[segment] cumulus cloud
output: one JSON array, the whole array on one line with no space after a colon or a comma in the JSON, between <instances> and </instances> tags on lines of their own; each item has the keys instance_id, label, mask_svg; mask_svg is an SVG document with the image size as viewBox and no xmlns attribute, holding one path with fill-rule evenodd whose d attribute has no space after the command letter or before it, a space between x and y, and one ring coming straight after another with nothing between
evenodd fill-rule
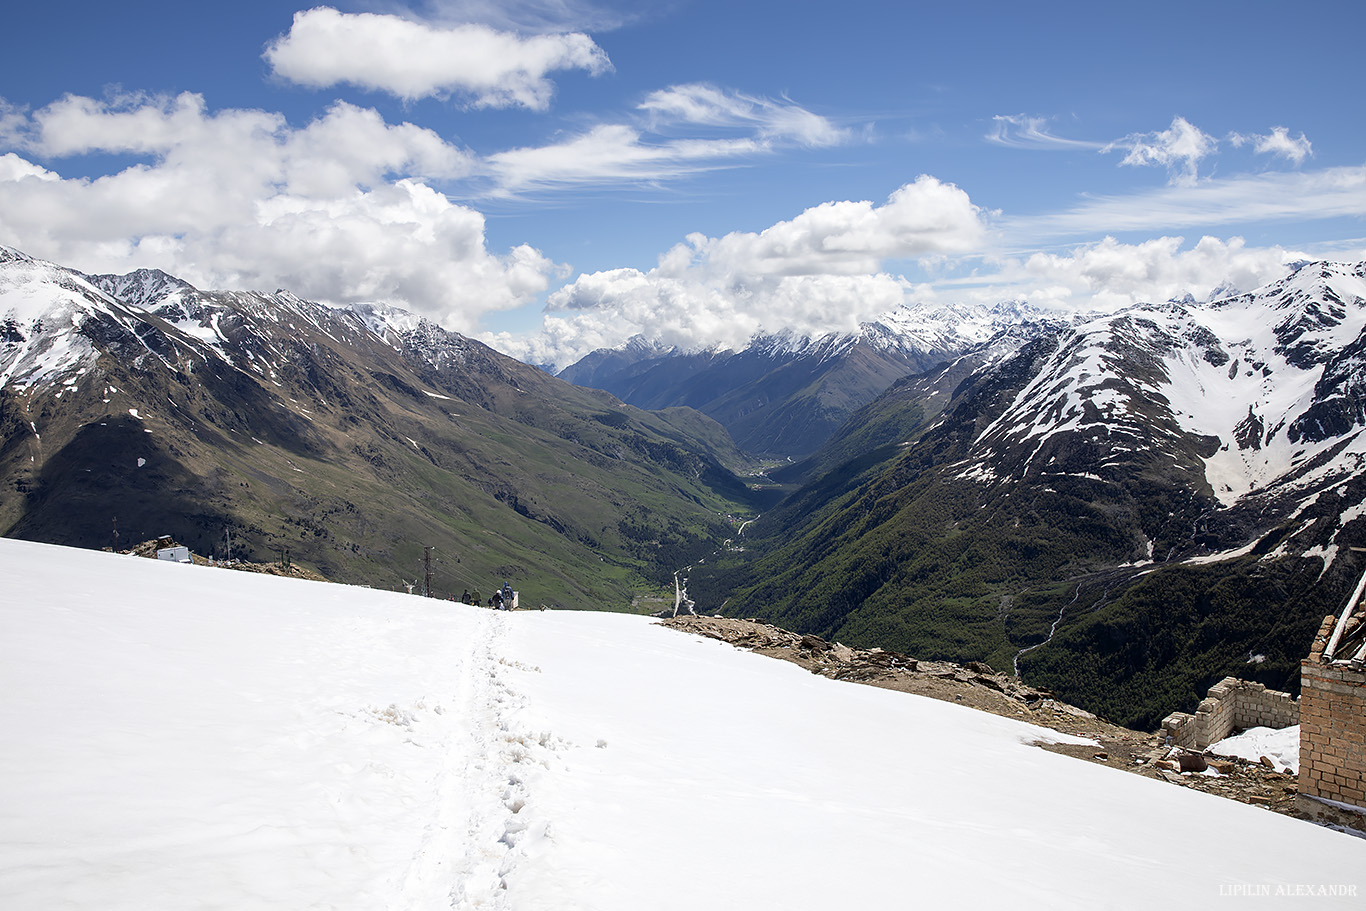
<instances>
[{"instance_id":1,"label":"cumulus cloud","mask_svg":"<svg viewBox=\"0 0 1366 911\"><path fill-rule=\"evenodd\" d=\"M278 114L249 110L208 111L201 96L186 93L175 97L128 97L100 100L70 95L32 114L16 129L18 151L0 157L0 242L88 271L120 272L141 266L162 267L206 288L287 288L303 296L334 303L381 301L405 305L463 331L472 331L481 313L522 305L545 291L556 267L535 250L522 245L500 256L486 249L483 215L436 192L426 181L458 178L472 171L472 156L413 124L388 124L375 111L337 102L309 124L295 129ZM50 159L96 152L133 156L137 160L120 171L92 179L65 177L23 156Z\"/></svg>"},{"instance_id":2,"label":"cumulus cloud","mask_svg":"<svg viewBox=\"0 0 1366 911\"><path fill-rule=\"evenodd\" d=\"M935 278L917 284L888 271L838 273L827 268L786 269L754 253L760 237L793 233L818 207L763 233L713 239L695 235L663 255L653 270L619 269L584 275L552 295L541 333L531 339L497 338L500 346L532 362L565 366L596 348L620 346L635 334L682 348L743 347L755 333L788 331L801 335L847 332L902 305L957 303L992 305L1004 300L1021 300L1046 309L1066 311L1112 310L1136 304L1185 297L1208 301L1229 292L1250 290L1283 277L1290 262L1314 258L1304 251L1281 247L1249 247L1243 238L1203 236L1191 246L1181 236L1164 236L1138 243L1124 243L1110 237L1061 252L1039 252L1012 257L989 257L973 250ZM800 259L814 244L798 243L771 260ZM863 232L849 229L842 237L868 236Z\"/></svg>"},{"instance_id":3,"label":"cumulus cloud","mask_svg":"<svg viewBox=\"0 0 1366 911\"><path fill-rule=\"evenodd\" d=\"M273 42L263 55L276 75L299 84L317 88L347 83L371 90L387 92L406 100L453 94L466 98L476 107L546 109L554 90L549 73L580 69L596 76L612 68L606 53L587 34L572 33L523 36L478 24L444 26L375 13L349 14L325 7L296 12L290 31Z\"/></svg>"},{"instance_id":4,"label":"cumulus cloud","mask_svg":"<svg viewBox=\"0 0 1366 911\"><path fill-rule=\"evenodd\" d=\"M503 337L498 341L532 362L566 365L597 347L616 346L639 332L668 344L686 347L742 347L755 333L790 330L802 335L855 330L859 323L883 314L905 300L911 284L883 268L889 261L934 258L977 250L985 235L984 213L958 188L925 175L895 191L881 206L864 200L823 203L759 233L735 232L716 239L695 233L662 255L652 270L619 269L583 275L550 295L543 334L525 342Z\"/></svg>"},{"instance_id":5,"label":"cumulus cloud","mask_svg":"<svg viewBox=\"0 0 1366 911\"><path fill-rule=\"evenodd\" d=\"M1017 296L1043 307L1111 309L1146 302L1164 301L1189 295L1203 301L1223 289L1251 290L1283 276L1290 261L1307 258L1305 253L1278 247L1249 248L1240 236L1226 240L1204 235L1189 249L1181 236L1165 236L1130 245L1108 237L1097 243L1079 246L1064 254L1036 253L1022 260L1007 261L992 279L997 290L1008 288Z\"/></svg>"},{"instance_id":6,"label":"cumulus cloud","mask_svg":"<svg viewBox=\"0 0 1366 911\"><path fill-rule=\"evenodd\" d=\"M1166 168L1173 183L1190 184L1196 181L1200 161L1218 150L1218 140L1197 128L1184 118L1177 115L1167 130L1144 133L1132 133L1103 147L1102 151L1126 151L1121 165L1138 166L1154 165Z\"/></svg>"},{"instance_id":7,"label":"cumulus cloud","mask_svg":"<svg viewBox=\"0 0 1366 911\"><path fill-rule=\"evenodd\" d=\"M1252 143L1254 151L1259 154L1269 154L1275 157L1283 158L1298 165L1313 154L1312 145L1303 132L1297 137L1290 137L1288 128L1281 126L1273 127L1270 134L1255 134L1248 136L1236 133L1229 135L1230 142L1236 146Z\"/></svg>"},{"instance_id":8,"label":"cumulus cloud","mask_svg":"<svg viewBox=\"0 0 1366 911\"><path fill-rule=\"evenodd\" d=\"M1220 238L1206 235L1190 246L1182 236L1163 236L1136 243L1125 243L1108 236L1097 242L1076 245L1062 252L1034 252L1011 257L973 257L961 268L916 286L908 293L915 303L957 303L991 305L1004 300L1024 301L1041 308L1069 312L1110 311L1137 304L1179 299L1189 295L1198 300L1216 299L1233 290L1248 291L1285 276L1289 263L1316 257L1304 251L1277 246L1251 248L1242 237Z\"/></svg>"},{"instance_id":9,"label":"cumulus cloud","mask_svg":"<svg viewBox=\"0 0 1366 911\"><path fill-rule=\"evenodd\" d=\"M913 183L898 188L881 207L867 201L828 202L806 210L790 221L780 222L759 233L735 232L716 240L688 240L713 271L733 275L863 274L875 271L881 261L965 252L977 248L984 236L983 213L959 187L923 174ZM672 254L667 254L662 266L672 261Z\"/></svg>"}]
</instances>

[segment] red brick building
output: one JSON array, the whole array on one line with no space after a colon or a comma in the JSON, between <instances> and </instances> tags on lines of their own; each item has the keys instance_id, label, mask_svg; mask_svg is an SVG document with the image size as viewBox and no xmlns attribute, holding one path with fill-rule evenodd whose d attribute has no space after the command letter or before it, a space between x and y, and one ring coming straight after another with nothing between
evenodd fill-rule
<instances>
[{"instance_id":1,"label":"red brick building","mask_svg":"<svg viewBox=\"0 0 1366 911\"><path fill-rule=\"evenodd\" d=\"M1315 639L1310 654L1301 664L1299 794L1303 798L1337 802L1366 810L1366 610L1361 604L1366 582L1365 574L1341 615L1327 617Z\"/></svg>"}]
</instances>

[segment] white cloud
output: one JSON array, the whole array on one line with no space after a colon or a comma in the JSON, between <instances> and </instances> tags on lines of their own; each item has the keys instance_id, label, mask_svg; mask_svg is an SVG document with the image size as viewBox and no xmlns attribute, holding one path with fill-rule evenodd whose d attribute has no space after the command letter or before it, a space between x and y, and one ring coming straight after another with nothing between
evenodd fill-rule
<instances>
[{"instance_id":1,"label":"white cloud","mask_svg":"<svg viewBox=\"0 0 1366 911\"><path fill-rule=\"evenodd\" d=\"M1168 130L1129 134L1119 140L1103 143L1062 138L1049 131L1049 118L1020 114L993 116L993 128L984 138L996 144L1014 148L1063 150L1094 149L1104 152L1122 151L1126 153L1120 164L1128 166L1159 166L1168 169L1172 184L1191 185L1196 182L1201 162L1219 151L1220 141L1177 115ZM1273 155L1298 165L1313 154L1312 145L1304 134L1293 138L1286 127L1276 126L1268 135L1229 133L1225 140L1236 148L1251 143L1256 153Z\"/></svg>"},{"instance_id":2,"label":"white cloud","mask_svg":"<svg viewBox=\"0 0 1366 911\"><path fill-rule=\"evenodd\" d=\"M1272 128L1271 134L1249 134L1231 133L1227 140L1237 148L1250 143L1257 154L1266 154L1285 159L1299 166L1307 158L1313 155L1312 145L1303 132L1297 137L1290 137L1288 127L1277 126Z\"/></svg>"},{"instance_id":3,"label":"white cloud","mask_svg":"<svg viewBox=\"0 0 1366 911\"><path fill-rule=\"evenodd\" d=\"M87 271L119 272L141 266L161 267L206 288L288 288L302 296L335 303L381 301L409 306L461 331L472 331L483 312L522 305L545 290L555 266L525 245L499 257L486 249L482 214L451 202L424 181L451 179L471 172L470 154L413 124L388 125L376 112L338 102L309 124L294 129L278 114L240 109L209 113L199 95L98 100L69 96L30 115L20 131L24 153L46 158L101 152L135 156L136 162L103 177L68 179L17 154L0 155L0 242Z\"/></svg>"},{"instance_id":4,"label":"white cloud","mask_svg":"<svg viewBox=\"0 0 1366 911\"><path fill-rule=\"evenodd\" d=\"M1302 131L1298 137L1290 137L1287 127L1273 127L1272 134L1257 136L1254 150L1258 153L1269 154L1289 160L1298 165L1312 155L1312 145Z\"/></svg>"},{"instance_id":5,"label":"white cloud","mask_svg":"<svg viewBox=\"0 0 1366 911\"><path fill-rule=\"evenodd\" d=\"M26 109L12 104L4 98L0 98L0 146L16 146L24 141L24 133L27 123L27 113Z\"/></svg>"},{"instance_id":6,"label":"white cloud","mask_svg":"<svg viewBox=\"0 0 1366 911\"><path fill-rule=\"evenodd\" d=\"M296 13L290 31L269 46L264 55L276 75L300 84L319 88L345 83L392 94L406 100L454 93L469 99L475 107L521 107L544 110L554 90L549 73L566 70L584 70L595 76L612 68L605 52L584 33L523 36L477 24L443 26L375 13L347 14L325 6Z\"/></svg>"},{"instance_id":7,"label":"white cloud","mask_svg":"<svg viewBox=\"0 0 1366 911\"><path fill-rule=\"evenodd\" d=\"M723 166L732 159L767 151L762 143L749 138L676 140L654 143L646 141L635 128L623 124L604 124L555 144L506 150L487 156L483 167L495 180L494 195L510 195L549 187L630 182L655 182Z\"/></svg>"},{"instance_id":8,"label":"white cloud","mask_svg":"<svg viewBox=\"0 0 1366 911\"><path fill-rule=\"evenodd\" d=\"M1101 151L1107 152L1121 150L1128 152L1120 164L1134 166L1155 165L1167 168L1173 183L1190 184L1196 181L1200 161L1217 150L1218 140L1194 126L1182 117L1176 116L1167 130L1144 133L1133 133L1104 146Z\"/></svg>"},{"instance_id":9,"label":"white cloud","mask_svg":"<svg viewBox=\"0 0 1366 911\"><path fill-rule=\"evenodd\" d=\"M673 122L720 127L739 127L753 129L761 140L791 140L810 147L832 146L848 139L848 132L837 127L827 119L794 104L777 102L703 84L684 84L652 92L638 107L652 116L656 124Z\"/></svg>"},{"instance_id":10,"label":"white cloud","mask_svg":"<svg viewBox=\"0 0 1366 911\"><path fill-rule=\"evenodd\" d=\"M59 175L28 161L13 153L0 154L0 182L17 182L21 180L28 179L53 182L61 179ZM0 216L0 225L4 219Z\"/></svg>"},{"instance_id":11,"label":"white cloud","mask_svg":"<svg viewBox=\"0 0 1366 911\"><path fill-rule=\"evenodd\" d=\"M1366 216L1366 166L1336 167L1313 172L1272 172L1223 178L1209 178L1192 185L1177 185L1125 196L1104 196L1088 200L1068 210L1050 215L1009 218L998 220L1004 234L1020 245L1034 244L1051 237L1072 237L1131 231L1167 231L1183 228L1201 228L1288 219L1306 220Z\"/></svg>"},{"instance_id":12,"label":"white cloud","mask_svg":"<svg viewBox=\"0 0 1366 911\"><path fill-rule=\"evenodd\" d=\"M740 276L763 275L861 274L875 271L883 260L911 258L966 252L977 248L984 238L983 213L960 188L923 174L913 183L898 188L881 207L867 201L828 202L806 210L791 221L779 223L759 233L735 232L719 239L706 241L700 250L713 271Z\"/></svg>"},{"instance_id":13,"label":"white cloud","mask_svg":"<svg viewBox=\"0 0 1366 911\"><path fill-rule=\"evenodd\" d=\"M701 85L676 86L650 94L638 107L649 116L651 137L638 126L625 123L603 123L554 143L506 150L488 155L482 167L494 182L493 195L512 195L562 186L604 185L624 182L649 184L734 165L746 157L769 154L785 145L825 146L845 141L849 134L827 120L791 103L780 103ZM666 138L658 134L680 124L743 131L748 135Z\"/></svg>"},{"instance_id":14,"label":"white cloud","mask_svg":"<svg viewBox=\"0 0 1366 911\"><path fill-rule=\"evenodd\" d=\"M950 240L932 244L897 234L897 201L877 208L863 203L828 203L757 234L734 234L714 239L695 234L663 255L653 270L619 269L585 275L551 295L542 331L532 339L496 338L498 346L532 362L567 365L595 348L620 346L635 333L683 348L742 347L757 331L811 334L850 330L904 303L993 303L1023 299L1039 307L1066 310L1106 310L1191 295L1202 301L1229 289L1250 290L1282 277L1289 262L1312 258L1312 253L1281 247L1249 247L1241 237L1202 237L1190 247L1181 236L1164 236L1131 245L1109 237L1059 253L1034 252L1012 257L987 258L976 242L977 228L947 233ZM926 256L933 265L936 249L961 253L936 278L917 284L876 266L885 259ZM938 209L941 223L950 225L952 208L942 204L959 190L928 177L897 192L918 198L921 209ZM980 217L972 207L958 217Z\"/></svg>"},{"instance_id":15,"label":"white cloud","mask_svg":"<svg viewBox=\"0 0 1366 911\"><path fill-rule=\"evenodd\" d=\"M821 204L759 233L737 232L716 239L697 234L663 254L652 270L619 269L584 275L549 296L543 334L531 340L498 339L500 345L533 362L566 365L596 347L620 345L637 332L681 347L742 346L757 332L793 331L803 335L850 330L902 303L910 286L904 279L883 271L884 261L937 257L976 250L985 236L982 211L956 186L924 176L894 192L884 204L844 201Z\"/></svg>"},{"instance_id":16,"label":"white cloud","mask_svg":"<svg viewBox=\"0 0 1366 911\"><path fill-rule=\"evenodd\" d=\"M605 7L590 0L425 0L422 6L433 21L456 23L478 22L508 31L529 32L540 34L576 31L602 32L611 31L660 11L627 11Z\"/></svg>"},{"instance_id":17,"label":"white cloud","mask_svg":"<svg viewBox=\"0 0 1366 911\"><path fill-rule=\"evenodd\" d=\"M1188 250L1183 237L1165 236L1134 244L1121 243L1112 238L1077 247L1065 254L1036 253L1022 260L1007 261L991 279L994 295L1009 289L1011 297L1023 298L1038 306L1110 309L1145 302L1165 301L1189 294L1203 301L1218 289L1230 286L1246 292L1283 276L1288 262L1308 257L1304 253L1279 247L1249 248L1241 236L1224 240L1206 235Z\"/></svg>"},{"instance_id":18,"label":"white cloud","mask_svg":"<svg viewBox=\"0 0 1366 911\"><path fill-rule=\"evenodd\" d=\"M1069 139L1057 136L1049 131L1049 118L1019 114L1015 115L994 115L992 129L984 138L996 144L1015 148L1065 150L1096 150L1104 148L1105 144L1089 141Z\"/></svg>"}]
</instances>

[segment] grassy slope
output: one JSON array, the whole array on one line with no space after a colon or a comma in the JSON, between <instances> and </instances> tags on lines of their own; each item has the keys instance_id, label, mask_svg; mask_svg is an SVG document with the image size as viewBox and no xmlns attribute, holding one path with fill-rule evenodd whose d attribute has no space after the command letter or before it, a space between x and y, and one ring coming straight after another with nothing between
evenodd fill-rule
<instances>
[{"instance_id":1,"label":"grassy slope","mask_svg":"<svg viewBox=\"0 0 1366 911\"><path fill-rule=\"evenodd\" d=\"M1276 547L1297 535L1289 554L1328 544L1337 527L1339 503L1366 499L1366 482L1359 481L1299 515L1292 527L1266 528L1275 510L1255 502L1237 510L1220 510L1190 479L1200 477L1196 452L1134 452L1124 471L1105 482L1079 476L1094 459L1083 442L1058 444L1058 474L994 486L959 477L974 429L992 418L1014 381L999 377L958 390L952 407L936 415L927 397L903 383L861 414L865 420L816 456L807 484L752 527L746 551L695 572L690 590L705 610L721 607L732 616L759 616L790 628L862 646L878 645L929 659L982 660L1008 671L1022 649L1040 645L1019 658L1025 679L1130 726L1153 727L1169 710L1192 709L1208 685L1231 673L1281 689L1297 689L1298 662L1323 616L1336 609L1360 568L1349 558L1322 574L1323 560L1273 554ZM1205 566L1181 565L1184 555L1236 546L1263 534L1263 545L1253 557ZM840 464L836 455L859 451L846 437L881 443L888 431L909 431L915 445L882 444ZM1344 527L1345 535L1366 538L1366 518ZM1061 614L1056 637L1041 647Z\"/></svg>"},{"instance_id":2,"label":"grassy slope","mask_svg":"<svg viewBox=\"0 0 1366 911\"><path fill-rule=\"evenodd\" d=\"M0 397L0 453L9 483L0 494L0 518L9 535L83 546L110 546L116 518L123 543L169 533L205 553L222 552L225 530L232 527L236 556L270 560L283 550L334 579L391 588L421 577L424 544L436 548L435 587L443 597L478 587L485 596L506 578L522 591L525 603L625 609L640 592L662 590L674 569L731 534L727 514L746 511L749 492L706 448L688 439L705 436L729 461L742 461L717 425L688 410L659 416L624 406L605 394L575 388L478 346L458 373L424 370L380 346L359 360L320 337L298 339L291 366L270 384L238 371L186 362L176 371L102 357L101 372L62 392Z\"/></svg>"}]
</instances>

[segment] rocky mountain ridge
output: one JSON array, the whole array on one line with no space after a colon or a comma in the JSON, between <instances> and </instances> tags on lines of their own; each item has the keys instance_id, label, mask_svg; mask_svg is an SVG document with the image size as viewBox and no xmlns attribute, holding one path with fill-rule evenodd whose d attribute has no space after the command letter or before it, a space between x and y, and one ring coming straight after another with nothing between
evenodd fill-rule
<instances>
[{"instance_id":1,"label":"rocky mountain ridge","mask_svg":"<svg viewBox=\"0 0 1366 911\"><path fill-rule=\"evenodd\" d=\"M900 307L854 332L807 336L788 331L758 335L742 350L714 349L691 351L636 337L619 349L599 349L557 374L575 384L607 390L631 404L650 409L684 404L711 416L727 428L739 446L757 455L788 458L809 456L859 408L873 400L892 383L997 340L1018 339L1060 318L1015 301L990 307L961 305Z\"/></svg>"},{"instance_id":2,"label":"rocky mountain ridge","mask_svg":"<svg viewBox=\"0 0 1366 911\"><path fill-rule=\"evenodd\" d=\"M418 574L425 546L434 547L443 591L494 587L512 575L530 600L564 606L620 606L671 578L672 569L730 533L729 514L745 511L752 494L727 466L744 462L720 427L688 409L655 414L625 405L607 393L577 388L409 313L380 307L337 310L283 292L206 292L154 270L119 276L87 276L6 248L0 250L0 524L6 535L90 547L171 534L203 553L215 553L226 535L263 555L285 548L332 579L396 587Z\"/></svg>"},{"instance_id":3,"label":"rocky mountain ridge","mask_svg":"<svg viewBox=\"0 0 1366 911\"><path fill-rule=\"evenodd\" d=\"M898 382L862 410L794 475L804 486L751 526L746 551L694 571L690 591L702 610L741 611L807 633L942 659L1018 667L1027 681L1130 724L1148 726L1225 675L1251 676L1276 689L1291 689L1313 632L1361 572L1349 546L1366 545L1362 345L1366 345L1366 264L1314 263L1262 289L1216 302L1144 305L1044 331L988 365L962 360Z\"/></svg>"}]
</instances>

